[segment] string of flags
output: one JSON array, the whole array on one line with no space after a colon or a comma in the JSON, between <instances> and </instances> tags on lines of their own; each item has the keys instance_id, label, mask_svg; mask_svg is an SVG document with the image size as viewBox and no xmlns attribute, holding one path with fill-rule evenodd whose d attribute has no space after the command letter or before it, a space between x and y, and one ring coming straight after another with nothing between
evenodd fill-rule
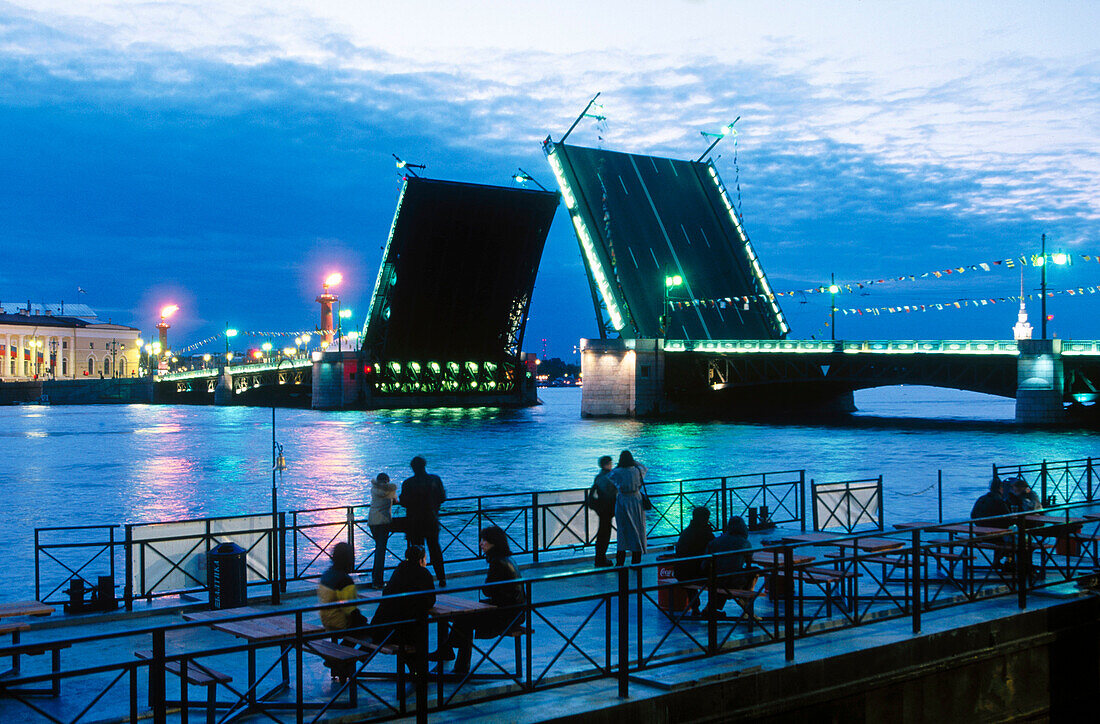
<instances>
[{"instance_id":1,"label":"string of flags","mask_svg":"<svg viewBox=\"0 0 1100 724\"><path fill-rule=\"evenodd\" d=\"M969 307L977 307L1007 303L1017 304L1021 299L1028 300L1041 299L1042 294L1027 294L1022 297L1018 295L999 297L968 299L959 299L947 302L927 304L916 304L863 308L836 308L844 315L871 315L875 316L886 314L939 311ZM1047 291L1047 297L1062 296L1082 296L1088 294L1095 294L1100 290L1099 286L1088 286L1068 289Z\"/></svg>"},{"instance_id":2,"label":"string of flags","mask_svg":"<svg viewBox=\"0 0 1100 724\"><path fill-rule=\"evenodd\" d=\"M254 331L238 330L237 336L257 337L266 338L291 337L297 337L306 334L318 334L317 330L287 331L281 331L277 332L269 331ZM201 348L210 343L225 338L224 332L219 333L206 338L181 349L176 351L177 355L193 351Z\"/></svg>"},{"instance_id":3,"label":"string of flags","mask_svg":"<svg viewBox=\"0 0 1100 724\"><path fill-rule=\"evenodd\" d=\"M855 293L872 286L889 283L915 281L922 279L947 277L972 272L987 272L1024 266L1034 265L1040 255L1022 256L1007 258L954 267L932 270L917 274L911 274L850 282L837 283L837 294ZM773 300L777 297L830 293L830 285L788 291L774 291L770 294L753 294L711 299L703 299L668 302L673 310L695 307L725 308L730 305L740 304L747 310L750 302L761 300ZM1100 263L1100 254L1064 254L1063 264L1072 264L1075 258L1085 262L1093 262Z\"/></svg>"}]
</instances>

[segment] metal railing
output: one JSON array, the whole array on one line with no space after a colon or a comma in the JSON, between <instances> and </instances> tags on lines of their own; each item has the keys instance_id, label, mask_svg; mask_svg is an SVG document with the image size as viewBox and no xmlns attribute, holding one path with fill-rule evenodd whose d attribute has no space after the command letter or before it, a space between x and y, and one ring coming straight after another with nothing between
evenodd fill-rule
<instances>
[{"instance_id":1,"label":"metal railing","mask_svg":"<svg viewBox=\"0 0 1100 724\"><path fill-rule=\"evenodd\" d=\"M1096 459L1090 458L1061 461L1044 461L1037 463L1006 465L993 464L993 474L1003 480L1014 477L1021 477L1038 493L1044 506L1059 504L1093 500L1094 492L1098 482Z\"/></svg>"},{"instance_id":2,"label":"metal railing","mask_svg":"<svg viewBox=\"0 0 1100 724\"><path fill-rule=\"evenodd\" d=\"M414 713L418 718L468 704L597 679L616 679L620 696L628 696L631 681L665 665L721 656L754 647L783 644L786 660L794 660L799 640L887 620L910 620L913 633L920 633L925 614L953 607L978 605L993 598L1014 598L1022 610L1035 590L1095 577L1099 562L1095 531L1100 522L1083 518L1089 503L1075 503L1044 511L1052 520L1033 522L1023 513L998 517L999 530L982 520L834 537L810 543L784 543L756 549L679 560L704 564L697 578L663 580L656 570L669 562L524 578L525 604L495 611L508 622L503 634L474 641L470 675L430 674L425 655L434 630L437 647L448 620L434 616L408 622L417 643L415 654L398 652L397 662L377 651L357 661L355 675L342 686L327 685L320 662L310 651L310 643L332 636L308 630L322 607L316 605L235 617L241 619L281 616L293 618L293 634L249 644L213 646L194 634L210 623L182 623L63 640L67 648L98 651L97 665L15 676L4 681L6 699L0 698L0 717L18 713L51 721L61 720L11 689L55 681L67 688L80 679L81 701L110 701L112 691L122 708L124 680L128 680L130 716L149 714L156 723L189 700L168 702L166 676L175 662L193 661L219 669L232 668L234 683L225 685L216 708L229 715L242 706L256 706L276 721L313 719L336 706L354 709L356 720L377 721ZM719 575L723 558L750 555L757 561L748 590L728 591L731 582ZM734 617L691 616L691 598L723 596L736 600ZM280 673L285 695L267 704L255 693ZM403 688L403 655L417 676L413 697ZM381 643L395 643L391 633L369 626L354 632L362 639L377 631ZM42 648L40 642L0 649L0 658ZM478 597L480 586L448 588L447 594ZM369 619L378 598L358 602ZM146 660L133 660L137 649L150 650ZM235 678L247 668L247 682Z\"/></svg>"},{"instance_id":3,"label":"metal railing","mask_svg":"<svg viewBox=\"0 0 1100 724\"><path fill-rule=\"evenodd\" d=\"M109 559L112 578L118 561L125 574L122 597L129 608L135 600L169 596L200 595L206 591L205 556L216 543L232 541L249 550L249 583L270 586L275 597L291 582L317 579L329 563L327 555L335 542L347 541L357 552L357 572L371 570L374 548L367 522L368 504L282 511L275 520L271 513L109 526L35 528L36 600L59 604L61 590L72 576L85 574L93 564ZM585 506L586 488L459 497L448 500L440 512L440 542L447 565L471 563L481 557L477 542L480 529L495 524L504 530L518 559L533 562L572 555L593 545L597 526L596 515ZM737 514L747 518L750 508L765 509L773 523L806 525L805 470L788 470L646 483L647 492L654 505L647 534L658 541L677 536L690 520L692 507L707 504L722 522ZM108 538L73 541L74 531L88 529ZM403 552L390 549L386 557L387 571L397 564ZM124 527L125 537L116 537L115 528Z\"/></svg>"}]
</instances>

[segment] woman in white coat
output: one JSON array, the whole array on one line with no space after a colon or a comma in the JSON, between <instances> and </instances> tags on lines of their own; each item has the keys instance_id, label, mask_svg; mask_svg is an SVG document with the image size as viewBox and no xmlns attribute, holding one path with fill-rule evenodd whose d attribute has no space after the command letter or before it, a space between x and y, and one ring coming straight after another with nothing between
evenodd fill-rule
<instances>
[{"instance_id":1,"label":"woman in white coat","mask_svg":"<svg viewBox=\"0 0 1100 724\"><path fill-rule=\"evenodd\" d=\"M630 450L623 450L620 455L617 466L610 474L617 491L615 506L615 516L617 527L616 565L621 566L625 564L626 552L631 552L631 564L640 563L647 546L645 513L643 506L643 482L646 468L635 461Z\"/></svg>"}]
</instances>

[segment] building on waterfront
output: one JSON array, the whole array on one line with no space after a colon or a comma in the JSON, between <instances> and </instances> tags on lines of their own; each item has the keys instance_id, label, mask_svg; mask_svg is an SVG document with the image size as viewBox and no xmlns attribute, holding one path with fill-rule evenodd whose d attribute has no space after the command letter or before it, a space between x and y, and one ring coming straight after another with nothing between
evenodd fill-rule
<instances>
[{"instance_id":1,"label":"building on waterfront","mask_svg":"<svg viewBox=\"0 0 1100 724\"><path fill-rule=\"evenodd\" d=\"M1023 276L1021 270L1020 295L1020 307L1017 322L1013 328L1014 340L1019 341L1032 339L1032 327L1028 321L1023 290Z\"/></svg>"},{"instance_id":2,"label":"building on waterfront","mask_svg":"<svg viewBox=\"0 0 1100 724\"><path fill-rule=\"evenodd\" d=\"M125 325L95 322L96 314L86 305L16 305L4 302L0 305L0 380L61 379L135 377L139 374L140 353L139 330ZM62 308L73 311L72 315L59 313Z\"/></svg>"}]
</instances>

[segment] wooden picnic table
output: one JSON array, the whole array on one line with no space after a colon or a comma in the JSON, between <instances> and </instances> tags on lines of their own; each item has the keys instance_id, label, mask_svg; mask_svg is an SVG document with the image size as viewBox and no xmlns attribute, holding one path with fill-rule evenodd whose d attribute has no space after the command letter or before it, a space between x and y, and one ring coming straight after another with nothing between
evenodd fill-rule
<instances>
[{"instance_id":1,"label":"wooden picnic table","mask_svg":"<svg viewBox=\"0 0 1100 724\"><path fill-rule=\"evenodd\" d=\"M294 649L293 640L297 633L297 625L294 616L276 615L266 615L268 611L252 607L240 607L232 609L186 612L182 614L184 620L205 623L215 630L230 634L248 642L247 655L248 689L244 707L230 712L221 721L229 721L246 714L260 711L271 706L266 700L289 687L289 654ZM288 642L280 648L281 681L266 693L257 696L257 650L260 644L283 640ZM310 622L302 621L302 632L307 635L325 632L324 626ZM263 617L238 620L226 620L248 615Z\"/></svg>"},{"instance_id":2,"label":"wooden picnic table","mask_svg":"<svg viewBox=\"0 0 1100 724\"><path fill-rule=\"evenodd\" d=\"M56 610L53 606L36 601L20 601L14 602L0 603L0 619L4 618L22 616L33 616L37 617L50 615Z\"/></svg>"},{"instance_id":3,"label":"wooden picnic table","mask_svg":"<svg viewBox=\"0 0 1100 724\"><path fill-rule=\"evenodd\" d=\"M28 616L35 617L49 616L55 611L55 607L35 600L0 603L0 619ZM21 633L30 630L31 625L23 620L0 624L0 635L10 634L12 646L19 646ZM41 649L29 651L30 656L48 651L51 653L51 672L57 674L60 669L60 650L71 645L63 642L57 642L50 644L43 644ZM21 671L21 653L11 653L11 668L0 673L0 677L18 676ZM35 694L46 693L56 696L60 694L60 678L54 678L49 689L19 689L21 693Z\"/></svg>"},{"instance_id":4,"label":"wooden picnic table","mask_svg":"<svg viewBox=\"0 0 1100 724\"><path fill-rule=\"evenodd\" d=\"M766 566L770 565L777 566L783 563L785 556L783 551L757 551L752 554L752 562L757 564ZM809 563L815 560L814 556L794 554L792 560L792 565L801 565Z\"/></svg>"}]
</instances>

